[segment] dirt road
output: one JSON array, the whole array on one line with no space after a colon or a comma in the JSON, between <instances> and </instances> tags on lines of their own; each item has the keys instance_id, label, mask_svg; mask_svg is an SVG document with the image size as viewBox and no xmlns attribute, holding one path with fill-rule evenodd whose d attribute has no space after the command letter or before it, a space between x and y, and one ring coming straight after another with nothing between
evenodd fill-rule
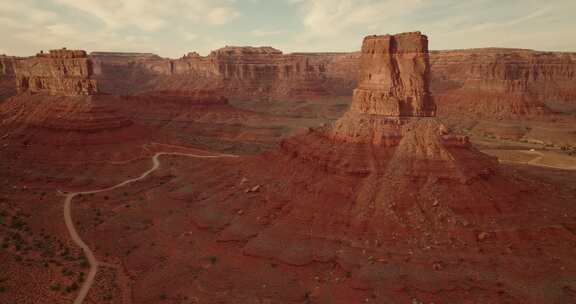
<instances>
[{"instance_id":1,"label":"dirt road","mask_svg":"<svg viewBox=\"0 0 576 304\"><path fill-rule=\"evenodd\" d=\"M90 248L82 239L75 228L71 210L72 201L76 196L99 193L113 190L130 184L144 179L152 173L160 168L161 164L159 158L164 155L173 155L197 158L223 158L238 157L233 155L215 155L211 156L181 153L158 152L152 158L152 167L148 170L138 177L126 180L116 185L110 187L97 190L78 192L65 193L61 191L58 192L65 196L64 205L64 217L66 226L70 236L75 244L77 244L83 251L90 265L90 269L85 281L81 287L79 292L73 303L76 304L82 304L84 301L94 281L98 270L99 262Z\"/></svg>"}]
</instances>

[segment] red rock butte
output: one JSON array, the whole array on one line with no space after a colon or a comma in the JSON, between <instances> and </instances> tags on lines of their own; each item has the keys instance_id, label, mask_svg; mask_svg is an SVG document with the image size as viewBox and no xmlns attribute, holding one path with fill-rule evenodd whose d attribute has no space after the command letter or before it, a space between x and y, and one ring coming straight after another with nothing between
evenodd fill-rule
<instances>
[{"instance_id":1,"label":"red rock butte","mask_svg":"<svg viewBox=\"0 0 576 304\"><path fill-rule=\"evenodd\" d=\"M417 32L390 36L366 37L363 47L360 89L349 111L338 121L283 141L281 152L272 152L255 162L252 168L243 170L247 172L261 170L263 175L288 177L277 188L268 180L267 200L274 202L287 201L286 206L268 207L286 210L279 220L264 228L247 241L244 252L249 255L273 258L292 264L304 265L315 260L326 261L326 256L316 257L332 250L327 249L335 243L372 252L373 257L382 256L384 251L394 248L400 252L430 248L439 244L450 244L451 248L470 252L476 250L478 231L503 231L513 225L526 222L531 215L522 208L529 205L535 209L542 208L529 185L523 184L500 169L495 158L481 153L471 145L467 137L450 134L447 129L434 115L435 107L427 91L429 62L426 37ZM221 237L226 240L235 239L243 233L233 222ZM272 168L258 169L266 162L276 165ZM346 257L335 257L341 265L346 263ZM532 220L535 225L548 225L543 221L539 222ZM248 218L251 211L245 211Z\"/></svg>"},{"instance_id":2,"label":"red rock butte","mask_svg":"<svg viewBox=\"0 0 576 304\"><path fill-rule=\"evenodd\" d=\"M355 91L353 102L348 112L341 118L332 124L318 129L311 129L309 134L286 140L282 144L284 149L303 159L312 160L330 170L355 174L368 175L386 171L393 167L403 166L405 170L402 174L413 176L434 176L454 179L466 182L492 172L495 165L494 160L476 151L471 145L467 137L448 134L445 127L435 118L436 107L428 90L430 66L428 56L428 42L427 37L418 32L394 35L370 36L364 39L359 76L359 87ZM394 174L401 174L399 170Z\"/></svg>"},{"instance_id":3,"label":"red rock butte","mask_svg":"<svg viewBox=\"0 0 576 304\"><path fill-rule=\"evenodd\" d=\"M395 35L371 36L365 38L362 46L358 86L355 90L351 110L358 113L399 117L422 117L435 116L436 108L429 92L430 69L428 49L428 38L418 32Z\"/></svg>"},{"instance_id":4,"label":"red rock butte","mask_svg":"<svg viewBox=\"0 0 576 304\"><path fill-rule=\"evenodd\" d=\"M27 92L34 93L47 93L53 95L75 96L92 95L98 93L98 88L96 80L92 79L93 71L93 67L92 62L85 51L79 50L73 50L61 49L59 50L52 50L48 53L41 52L34 57L18 60L14 64L14 68L17 84L17 89L19 93Z\"/></svg>"},{"instance_id":5,"label":"red rock butte","mask_svg":"<svg viewBox=\"0 0 576 304\"><path fill-rule=\"evenodd\" d=\"M130 158L135 153L139 153L142 145L152 137L155 131L135 123L115 108L114 104L121 103L126 99L117 96L98 94L97 80L92 79L93 71L92 62L85 51L61 49L46 53L42 52L33 57L14 59L13 64L17 84L18 94L0 104L0 130L5 131L7 140L14 142L25 141L29 148L22 152L13 144L4 152L29 161L58 162L93 160L104 160ZM42 148L45 144L55 148L49 150Z\"/></svg>"}]
</instances>

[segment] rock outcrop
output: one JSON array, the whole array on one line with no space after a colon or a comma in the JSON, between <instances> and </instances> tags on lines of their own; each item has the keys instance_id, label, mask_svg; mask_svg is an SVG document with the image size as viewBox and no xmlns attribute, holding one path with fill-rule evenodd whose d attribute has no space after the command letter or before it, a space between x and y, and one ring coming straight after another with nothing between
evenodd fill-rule
<instances>
[{"instance_id":1,"label":"rock outcrop","mask_svg":"<svg viewBox=\"0 0 576 304\"><path fill-rule=\"evenodd\" d=\"M115 108L113 104L120 103L124 100L116 96L99 94L96 80L92 79L93 73L92 62L85 51L61 49L39 54L29 58L19 58L13 62L18 94L8 99L0 105L0 130L5 136L4 153L11 158L34 162L106 161L128 159L141 153L142 145L154 137L157 132L135 122Z\"/></svg>"},{"instance_id":2,"label":"rock outcrop","mask_svg":"<svg viewBox=\"0 0 576 304\"><path fill-rule=\"evenodd\" d=\"M400 148L410 150L412 154L401 153L403 157L421 159L428 164L437 163L426 169L428 173L441 171L445 168L454 167L454 171L445 170L446 175L453 173L454 178L463 182L467 182L492 170L492 161L475 151L466 138L447 134L446 129L434 118L436 114L436 106L429 91L430 68L427 37L417 32L401 34L393 36L372 36L365 38L362 49L361 66L358 89L354 91L353 101L348 112L336 122L318 129L312 129L308 135L293 138L283 142L283 148L298 157L320 163L331 171L363 175L378 174L386 170L375 165L385 159L394 158ZM466 159L475 157L479 157L481 165L476 167L474 163L461 163L455 159ZM423 173L418 170L413 170L405 173L417 177ZM426 166L420 164L407 167ZM394 166L399 165L395 162L390 162ZM332 153L325 153L328 148ZM460 154L459 158L452 154Z\"/></svg>"},{"instance_id":3,"label":"rock outcrop","mask_svg":"<svg viewBox=\"0 0 576 304\"><path fill-rule=\"evenodd\" d=\"M409 34L394 36L373 36L365 38L362 49L358 88L354 90L351 111L364 114L397 117L423 117L435 115L435 106L432 101L428 87L430 72L428 53L428 42L426 37Z\"/></svg>"},{"instance_id":4,"label":"rock outcrop","mask_svg":"<svg viewBox=\"0 0 576 304\"><path fill-rule=\"evenodd\" d=\"M17 58L9 56L1 55L0 56L0 77L14 77L15 73L14 72L14 63Z\"/></svg>"},{"instance_id":5,"label":"rock outcrop","mask_svg":"<svg viewBox=\"0 0 576 304\"><path fill-rule=\"evenodd\" d=\"M93 71L92 62L85 51L61 49L62 50L52 50L48 53L41 53L34 57L18 60L15 62L14 69L16 77L18 92L44 93L54 95L74 96L89 95L95 95L98 91L96 80L92 79Z\"/></svg>"},{"instance_id":6,"label":"rock outcrop","mask_svg":"<svg viewBox=\"0 0 576 304\"><path fill-rule=\"evenodd\" d=\"M300 161L331 174L354 177L359 183L354 193L355 201L348 219L352 228L379 235L398 233L408 233L411 238L419 238L418 224L408 213L418 214L418 203L405 197L419 196L426 200L425 190L433 185L442 190L435 194L441 196L448 195L442 185L463 193L493 178L497 168L496 160L477 151L464 136L451 135L435 117L436 107L429 93L429 62L427 37L418 32L392 35L366 37L362 49L361 68L359 75L359 87L355 92L350 110L338 121L318 129L313 129L307 134L285 140L282 144L283 151L295 161ZM429 224L439 228L438 237L448 237L451 224L440 223L437 218L428 218ZM396 207L403 212L394 215ZM411 221L414 227L404 226ZM471 199L470 204L481 203ZM410 184L419 185L413 188Z\"/></svg>"},{"instance_id":7,"label":"rock outcrop","mask_svg":"<svg viewBox=\"0 0 576 304\"><path fill-rule=\"evenodd\" d=\"M0 101L5 99L16 94L15 78L14 65L17 58L8 56L0 55Z\"/></svg>"}]
</instances>

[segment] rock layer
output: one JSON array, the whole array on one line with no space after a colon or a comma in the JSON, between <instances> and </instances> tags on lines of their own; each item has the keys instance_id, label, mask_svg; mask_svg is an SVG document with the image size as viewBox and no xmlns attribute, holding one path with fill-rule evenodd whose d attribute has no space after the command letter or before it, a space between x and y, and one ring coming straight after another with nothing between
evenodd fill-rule
<instances>
[{"instance_id":1,"label":"rock layer","mask_svg":"<svg viewBox=\"0 0 576 304\"><path fill-rule=\"evenodd\" d=\"M92 63L85 51L60 49L62 50L52 50L48 53L41 53L34 57L18 60L15 63L14 67L17 83L17 88L18 92L45 93L53 95L68 96L95 95L98 91L96 80L92 79L93 71Z\"/></svg>"},{"instance_id":2,"label":"rock layer","mask_svg":"<svg viewBox=\"0 0 576 304\"><path fill-rule=\"evenodd\" d=\"M349 95L356 82L350 75L356 75L358 54L336 53L304 53L284 54L280 51L269 47L225 47L214 51L208 56L201 56L196 53L190 53L179 59L173 60L150 56L113 56L108 53L96 53L90 54L101 68L97 68L97 77L102 84L104 91L123 94L143 91L166 90L183 90L206 89L217 90L231 98L253 98L258 99L315 97ZM117 81L124 81L128 79L132 86L131 90L113 85Z\"/></svg>"},{"instance_id":3,"label":"rock layer","mask_svg":"<svg viewBox=\"0 0 576 304\"><path fill-rule=\"evenodd\" d=\"M140 126L110 105L123 101L117 97L101 95L87 96L58 96L43 94L30 94L24 93L10 98L0 105L0 131L7 135L2 139L6 144L4 151L5 155L32 163L38 162L57 163L123 160L131 158L140 153L141 146L155 136L156 131Z\"/></svg>"},{"instance_id":4,"label":"rock layer","mask_svg":"<svg viewBox=\"0 0 576 304\"><path fill-rule=\"evenodd\" d=\"M435 116L435 107L431 99L428 87L430 72L427 37L415 32L393 36L371 36L365 38L362 48L358 88L354 90L354 94L351 111L366 114L397 117L416 116Z\"/></svg>"},{"instance_id":5,"label":"rock layer","mask_svg":"<svg viewBox=\"0 0 576 304\"><path fill-rule=\"evenodd\" d=\"M430 95L428 86L430 69L427 37L418 32L395 35L375 36L366 37L363 42L358 87L354 92L353 100L349 110L344 116L326 129L326 134L331 138L339 141L380 146L397 146L405 131L403 127L419 117L431 117L435 116L436 107Z\"/></svg>"},{"instance_id":6,"label":"rock layer","mask_svg":"<svg viewBox=\"0 0 576 304\"><path fill-rule=\"evenodd\" d=\"M17 58L8 56L0 55L0 101L5 99L16 94L15 78L14 65Z\"/></svg>"},{"instance_id":7,"label":"rock layer","mask_svg":"<svg viewBox=\"0 0 576 304\"><path fill-rule=\"evenodd\" d=\"M433 74L433 90L446 115L461 113L483 117L524 116L550 114L550 109L545 105L549 102L568 101L576 101L576 92L573 87L576 82L576 55L569 53L539 52L528 50L500 49L477 49L475 50L445 51L433 52L431 57Z\"/></svg>"},{"instance_id":8,"label":"rock layer","mask_svg":"<svg viewBox=\"0 0 576 304\"><path fill-rule=\"evenodd\" d=\"M96 73L106 92L122 94L153 90L174 89L180 90L201 89L214 89L231 98L270 99L295 99L302 98L345 97L352 96L355 88L358 95L367 95L358 84L357 76L361 65L359 53L303 53L283 54L278 50L267 47L226 47L215 51L205 57L193 52L177 60L166 59L150 54L93 53L92 57L97 64ZM431 75L430 91L438 98L437 103L443 105L441 115L471 115L483 117L519 117L548 115L551 111L544 105L549 102L573 102L576 98L574 87L576 80L576 56L572 53L544 52L513 49L474 49L455 51L434 51L429 55ZM380 97L363 96L367 100ZM409 62L407 55L402 55L407 59L399 62ZM415 69L423 68L415 65Z\"/></svg>"}]
</instances>

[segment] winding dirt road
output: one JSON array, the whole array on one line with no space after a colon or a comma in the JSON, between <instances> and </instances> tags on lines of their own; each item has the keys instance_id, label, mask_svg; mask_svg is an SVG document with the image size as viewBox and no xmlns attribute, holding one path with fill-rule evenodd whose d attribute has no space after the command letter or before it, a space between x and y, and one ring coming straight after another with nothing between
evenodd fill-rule
<instances>
[{"instance_id":1,"label":"winding dirt road","mask_svg":"<svg viewBox=\"0 0 576 304\"><path fill-rule=\"evenodd\" d=\"M191 154L174 152L158 152L152 158L152 162L153 164L151 168L138 177L130 179L116 185L106 188L90 191L65 193L61 191L57 191L65 196L64 205L64 217L66 226L70 236L75 244L77 244L83 251L90 265L90 269L85 281L81 287L79 292L73 303L76 304L82 304L84 301L93 283L98 270L99 262L96 258L93 252L86 243L82 240L75 227L72 218L71 205L74 198L79 195L94 194L113 190L144 179L156 170L160 168L160 162L159 157L165 155L173 155L197 158L223 158L238 157L234 155L216 155L212 156Z\"/></svg>"},{"instance_id":2,"label":"winding dirt road","mask_svg":"<svg viewBox=\"0 0 576 304\"><path fill-rule=\"evenodd\" d=\"M533 150L490 150L484 150L481 152L498 157L499 163L519 164L540 167L555 169L564 170L569 170L573 171L576 170L576 163L574 166L574 161L568 160L554 165L542 163L542 161L549 160L547 161L551 163L550 158L555 157L559 157L552 155L543 153L539 151ZM517 153L527 154L535 156L535 157L529 160L509 160L495 152L500 152L502 151L507 151ZM573 164L566 164L571 163Z\"/></svg>"}]
</instances>

